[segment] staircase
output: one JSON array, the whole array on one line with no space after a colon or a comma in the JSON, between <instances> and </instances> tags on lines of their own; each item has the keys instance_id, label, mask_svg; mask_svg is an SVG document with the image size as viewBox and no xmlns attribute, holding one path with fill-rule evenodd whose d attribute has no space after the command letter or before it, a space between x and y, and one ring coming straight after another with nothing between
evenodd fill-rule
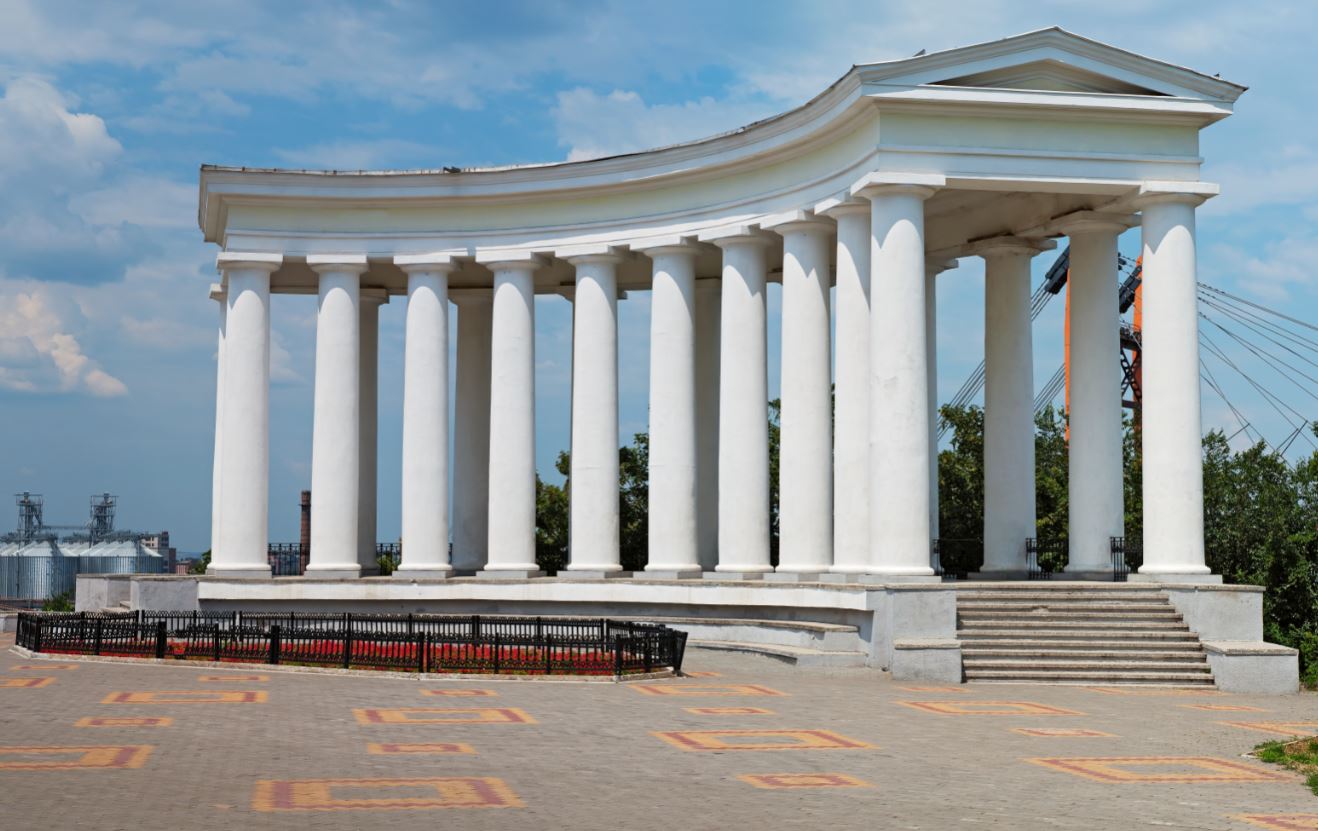
<instances>
[{"instance_id":1,"label":"staircase","mask_svg":"<svg viewBox=\"0 0 1318 831\"><path fill-rule=\"evenodd\" d=\"M1214 680L1202 645L1163 592L1155 586L1144 587L1127 584L1039 583L980 583L957 588L958 637L961 644L965 680L974 682L1184 686L1213 687Z\"/></svg>"}]
</instances>

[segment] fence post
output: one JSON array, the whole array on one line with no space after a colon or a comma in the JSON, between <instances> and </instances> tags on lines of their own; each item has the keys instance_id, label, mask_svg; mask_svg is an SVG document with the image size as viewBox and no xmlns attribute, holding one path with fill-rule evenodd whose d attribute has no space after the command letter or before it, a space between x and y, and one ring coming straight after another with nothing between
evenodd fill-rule
<instances>
[{"instance_id":1,"label":"fence post","mask_svg":"<svg viewBox=\"0 0 1318 831\"><path fill-rule=\"evenodd\" d=\"M500 640L499 635L496 634L493 639L492 654L492 658L493 664L492 668L494 674L499 674L500 666Z\"/></svg>"},{"instance_id":2,"label":"fence post","mask_svg":"<svg viewBox=\"0 0 1318 831\"><path fill-rule=\"evenodd\" d=\"M418 649L417 665L417 669L419 673L423 674L427 672L428 635L424 632L416 641ZM410 622L411 615L409 615L409 626Z\"/></svg>"},{"instance_id":3,"label":"fence post","mask_svg":"<svg viewBox=\"0 0 1318 831\"><path fill-rule=\"evenodd\" d=\"M652 636L648 633L643 636L644 644L643 659L645 672L648 673L652 671Z\"/></svg>"},{"instance_id":4,"label":"fence post","mask_svg":"<svg viewBox=\"0 0 1318 831\"><path fill-rule=\"evenodd\" d=\"M552 674L553 635L544 636L545 648L545 669L546 675Z\"/></svg>"},{"instance_id":5,"label":"fence post","mask_svg":"<svg viewBox=\"0 0 1318 831\"><path fill-rule=\"evenodd\" d=\"M155 657L158 659L164 659L166 654L167 636L167 627L165 621L162 620L157 622L156 629L156 640Z\"/></svg>"},{"instance_id":6,"label":"fence post","mask_svg":"<svg viewBox=\"0 0 1318 831\"><path fill-rule=\"evenodd\" d=\"M471 637L474 639L480 636L480 615L472 615L471 622Z\"/></svg>"},{"instance_id":7,"label":"fence post","mask_svg":"<svg viewBox=\"0 0 1318 831\"><path fill-rule=\"evenodd\" d=\"M28 626L30 627L31 639L30 648L35 652L40 652L42 644L42 622L38 620L28 620Z\"/></svg>"},{"instance_id":8,"label":"fence post","mask_svg":"<svg viewBox=\"0 0 1318 831\"><path fill-rule=\"evenodd\" d=\"M140 626L143 624L143 610L138 608L135 612L136 624Z\"/></svg>"},{"instance_id":9,"label":"fence post","mask_svg":"<svg viewBox=\"0 0 1318 831\"><path fill-rule=\"evenodd\" d=\"M221 654L221 648L220 625L217 623L213 625L213 642L212 647L213 655L213 659L216 663L220 662Z\"/></svg>"},{"instance_id":10,"label":"fence post","mask_svg":"<svg viewBox=\"0 0 1318 831\"><path fill-rule=\"evenodd\" d=\"M345 632L343 640L343 668L348 669L351 663L352 637L352 633L351 620L346 618L345 612Z\"/></svg>"},{"instance_id":11,"label":"fence post","mask_svg":"<svg viewBox=\"0 0 1318 831\"><path fill-rule=\"evenodd\" d=\"M98 618L95 621L94 630L93 655L99 655L101 650L102 634L102 620Z\"/></svg>"},{"instance_id":12,"label":"fence post","mask_svg":"<svg viewBox=\"0 0 1318 831\"><path fill-rule=\"evenodd\" d=\"M542 617L538 616L535 618L536 630L535 630L537 639L543 637L543 624Z\"/></svg>"},{"instance_id":13,"label":"fence post","mask_svg":"<svg viewBox=\"0 0 1318 831\"><path fill-rule=\"evenodd\" d=\"M622 674L623 666L623 657L622 636L616 636L614 642L614 671L615 679L620 679Z\"/></svg>"},{"instance_id":14,"label":"fence post","mask_svg":"<svg viewBox=\"0 0 1318 831\"><path fill-rule=\"evenodd\" d=\"M276 623L271 625L269 631L269 650L268 663L273 664L279 664L280 660L281 634L281 629L280 625Z\"/></svg>"}]
</instances>

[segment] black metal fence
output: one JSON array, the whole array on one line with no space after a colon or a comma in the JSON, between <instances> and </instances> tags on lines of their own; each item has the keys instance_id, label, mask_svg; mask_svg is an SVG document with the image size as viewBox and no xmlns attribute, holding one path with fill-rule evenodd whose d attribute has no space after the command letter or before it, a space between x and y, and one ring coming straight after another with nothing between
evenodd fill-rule
<instances>
[{"instance_id":1,"label":"black metal fence","mask_svg":"<svg viewBox=\"0 0 1318 831\"><path fill-rule=\"evenodd\" d=\"M958 579L967 579L969 573L979 571L982 566L984 557L983 541L979 539L936 538L932 541L933 559L933 566L937 574Z\"/></svg>"},{"instance_id":2,"label":"black metal fence","mask_svg":"<svg viewBox=\"0 0 1318 831\"><path fill-rule=\"evenodd\" d=\"M19 613L16 643L35 652L127 656L430 672L621 675L667 668L680 673L688 634L662 625L603 619L421 615L206 612L183 613L138 611L119 613Z\"/></svg>"},{"instance_id":3,"label":"black metal fence","mask_svg":"<svg viewBox=\"0 0 1318 831\"><path fill-rule=\"evenodd\" d=\"M1066 540L1041 540L1037 538L1028 538L1025 540L1028 578L1034 580L1050 579L1053 574L1063 571L1068 563L1068 544Z\"/></svg>"},{"instance_id":4,"label":"black metal fence","mask_svg":"<svg viewBox=\"0 0 1318 831\"><path fill-rule=\"evenodd\" d=\"M1130 573L1137 572L1143 563L1142 539L1123 537L1110 537L1110 548L1113 571L1113 579L1117 582L1125 582Z\"/></svg>"}]
</instances>

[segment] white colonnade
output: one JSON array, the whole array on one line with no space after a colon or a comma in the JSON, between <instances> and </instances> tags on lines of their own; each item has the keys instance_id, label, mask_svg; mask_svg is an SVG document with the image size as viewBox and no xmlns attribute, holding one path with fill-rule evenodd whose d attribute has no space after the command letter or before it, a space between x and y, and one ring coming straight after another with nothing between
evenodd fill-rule
<instances>
[{"instance_id":1,"label":"white colonnade","mask_svg":"<svg viewBox=\"0 0 1318 831\"><path fill-rule=\"evenodd\" d=\"M489 578L535 577L535 302L537 274L555 262L571 266L574 303L569 574L596 578L620 574L618 297L621 268L628 258L648 257L651 294L649 560L641 577L808 580L930 580L930 542L938 536L936 276L964 255L985 260L985 573L1011 577L1025 570L1024 541L1035 534L1030 260L1046 246L1041 238L996 237L930 257L925 232L925 202L944 185L940 176L875 174L861 178L846 196L748 224L594 249L478 251L473 259L491 274L489 287L449 288L470 254L407 254L392 258L406 280L400 579L439 578L474 572ZM1145 248L1145 436L1146 574L1195 579L1203 574L1195 290L1194 207L1204 196L1150 187L1139 197ZM389 294L362 279L373 267L363 255L308 255L318 294L312 469L313 509L310 575L347 578L371 572L375 563L378 310ZM1059 217L1049 232L1070 235L1072 373L1069 572L1099 578L1112 568L1106 540L1122 533L1120 380L1117 370L1116 237L1132 223L1128 214L1082 212ZM270 280L284 262L282 255L225 253L218 260L225 280L211 292L219 304L212 573L235 576L267 575ZM781 245L783 284L779 558L770 559L766 287ZM456 373L450 429L449 302L457 306ZM722 274L700 270L716 255Z\"/></svg>"}]
</instances>

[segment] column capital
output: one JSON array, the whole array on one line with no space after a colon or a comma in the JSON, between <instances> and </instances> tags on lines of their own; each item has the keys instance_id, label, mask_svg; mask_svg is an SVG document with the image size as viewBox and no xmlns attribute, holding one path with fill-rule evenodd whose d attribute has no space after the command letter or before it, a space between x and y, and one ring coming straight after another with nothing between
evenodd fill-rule
<instances>
[{"instance_id":1,"label":"column capital","mask_svg":"<svg viewBox=\"0 0 1318 831\"><path fill-rule=\"evenodd\" d=\"M212 283L209 287L209 299L224 303L227 297L227 291L223 285L218 283Z\"/></svg>"},{"instance_id":2,"label":"column capital","mask_svg":"<svg viewBox=\"0 0 1318 831\"><path fill-rule=\"evenodd\" d=\"M836 219L849 215L861 215L868 216L870 211L870 205L863 199L852 196L848 193L824 200L815 205L814 210L816 214Z\"/></svg>"},{"instance_id":3,"label":"column capital","mask_svg":"<svg viewBox=\"0 0 1318 831\"><path fill-rule=\"evenodd\" d=\"M1152 205L1174 203L1188 204L1196 207L1221 192L1219 185L1208 182L1181 182L1148 181L1141 183L1138 193L1133 200L1133 206L1138 210Z\"/></svg>"},{"instance_id":4,"label":"column capital","mask_svg":"<svg viewBox=\"0 0 1318 831\"><path fill-rule=\"evenodd\" d=\"M457 259L459 255L449 252L397 255L393 257L394 264L407 274L420 273L447 273L458 269L461 264Z\"/></svg>"},{"instance_id":5,"label":"column capital","mask_svg":"<svg viewBox=\"0 0 1318 831\"><path fill-rule=\"evenodd\" d=\"M498 270L517 270L534 271L546 265L546 258L542 255L532 251L501 249L478 249L475 258L476 262L493 271Z\"/></svg>"},{"instance_id":6,"label":"column capital","mask_svg":"<svg viewBox=\"0 0 1318 831\"><path fill-rule=\"evenodd\" d=\"M319 275L323 275L331 273L347 273L359 275L368 270L369 266L366 256L362 254L316 254L307 256L306 261L308 266Z\"/></svg>"},{"instance_id":7,"label":"column capital","mask_svg":"<svg viewBox=\"0 0 1318 831\"><path fill-rule=\"evenodd\" d=\"M661 255L686 255L695 256L709 249L707 245L699 241L696 236L686 235L670 235L648 239L638 242L633 242L630 246L631 250L650 257Z\"/></svg>"},{"instance_id":8,"label":"column capital","mask_svg":"<svg viewBox=\"0 0 1318 831\"><path fill-rule=\"evenodd\" d=\"M780 234L799 232L833 233L837 229L834 221L826 217L817 216L812 210L794 210L766 217L760 224L761 228Z\"/></svg>"},{"instance_id":9,"label":"column capital","mask_svg":"<svg viewBox=\"0 0 1318 831\"><path fill-rule=\"evenodd\" d=\"M871 199L876 196L900 194L914 195L922 199L930 198L939 188L946 187L946 178L940 174L908 173L885 171L875 171L867 174L851 186L850 195Z\"/></svg>"},{"instance_id":10,"label":"column capital","mask_svg":"<svg viewBox=\"0 0 1318 831\"><path fill-rule=\"evenodd\" d=\"M1056 243L1051 240L1042 240L1010 236L1003 236L976 241L967 246L964 252L970 256L979 256L987 258L1005 256L1023 256L1032 257L1043 251L1056 248Z\"/></svg>"},{"instance_id":11,"label":"column capital","mask_svg":"<svg viewBox=\"0 0 1318 831\"><path fill-rule=\"evenodd\" d=\"M217 255L216 264L217 271L226 271L240 269L263 270L270 274L279 268L284 258L282 254L236 252L222 251Z\"/></svg>"},{"instance_id":12,"label":"column capital","mask_svg":"<svg viewBox=\"0 0 1318 831\"><path fill-rule=\"evenodd\" d=\"M755 224L738 224L709 229L698 234L698 239L703 242L709 242L721 248L742 245L769 246L774 240L773 236L761 230Z\"/></svg>"},{"instance_id":13,"label":"column capital","mask_svg":"<svg viewBox=\"0 0 1318 831\"><path fill-rule=\"evenodd\" d=\"M1128 214L1116 214L1093 211L1079 211L1059 217L1052 222L1051 229L1069 236L1094 233L1105 234L1118 234L1138 224L1138 219Z\"/></svg>"}]
</instances>

